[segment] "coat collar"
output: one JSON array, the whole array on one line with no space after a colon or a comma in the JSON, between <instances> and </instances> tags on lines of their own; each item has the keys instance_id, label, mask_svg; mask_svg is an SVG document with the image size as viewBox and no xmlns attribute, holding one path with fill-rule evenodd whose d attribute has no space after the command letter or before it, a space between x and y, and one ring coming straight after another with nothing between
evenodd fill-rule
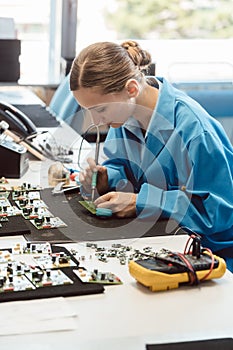
<instances>
[{"instance_id":1,"label":"coat collar","mask_svg":"<svg viewBox=\"0 0 233 350\"><path fill-rule=\"evenodd\" d=\"M147 142L149 142L150 138L156 135L157 139L161 137L161 142L166 142L171 133L174 129L175 124L174 120L175 108L175 98L174 89L171 84L168 83L166 79L160 78L156 78L162 83L161 86L158 101L156 106L153 112L149 126L147 132ZM141 140L144 140L140 131L140 125L137 120L132 117L130 117L125 123L123 127L128 130Z\"/></svg>"},{"instance_id":2,"label":"coat collar","mask_svg":"<svg viewBox=\"0 0 233 350\"><path fill-rule=\"evenodd\" d=\"M158 101L156 107L153 112L149 126L147 131L146 138L143 137L141 130L140 125L137 120L132 117L128 119L126 123L122 126L129 132L133 134L143 146L144 143L146 147L144 147L139 160L138 158L138 164L140 164L140 169L138 169L136 174L135 174L138 179L142 177L147 171L150 167L147 166L153 163L154 160L165 146L167 142L174 130L175 124L174 115L175 117L175 106L176 92L172 89L175 89L164 79L160 79L161 83L161 87ZM128 151L132 152L135 150L130 150Z\"/></svg>"}]
</instances>

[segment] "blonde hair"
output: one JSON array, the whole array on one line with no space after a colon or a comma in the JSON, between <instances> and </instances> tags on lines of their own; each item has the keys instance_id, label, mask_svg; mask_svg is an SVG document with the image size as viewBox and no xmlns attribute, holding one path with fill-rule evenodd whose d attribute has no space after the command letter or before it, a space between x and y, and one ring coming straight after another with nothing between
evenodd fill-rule
<instances>
[{"instance_id":1,"label":"blonde hair","mask_svg":"<svg viewBox=\"0 0 233 350\"><path fill-rule=\"evenodd\" d=\"M151 57L150 53L142 49L136 41L124 41L121 45L111 42L101 42L92 44L82 50L74 60L72 64L70 75L70 88L72 92L81 88L96 88L101 93L106 94L123 90L127 81L128 80L133 78L140 82L145 78L144 72L151 62Z\"/></svg>"}]
</instances>

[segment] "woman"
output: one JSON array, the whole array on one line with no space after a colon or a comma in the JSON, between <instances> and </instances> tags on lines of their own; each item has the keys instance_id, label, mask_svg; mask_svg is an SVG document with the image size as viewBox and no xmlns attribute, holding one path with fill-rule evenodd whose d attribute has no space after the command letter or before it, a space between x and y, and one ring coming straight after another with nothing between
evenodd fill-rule
<instances>
[{"instance_id":1,"label":"woman","mask_svg":"<svg viewBox=\"0 0 233 350\"><path fill-rule=\"evenodd\" d=\"M228 266L233 272L233 148L220 124L213 118L197 103L182 92L176 89L163 78L147 80L144 73L151 62L151 56L134 41L129 41L121 44L102 42L91 45L81 51L74 61L71 69L70 86L74 96L82 107L89 110L95 125L106 124L111 126L103 149L108 158L103 165L97 165L93 159L88 159L89 166L80 175L80 181L85 191L90 191L93 172L98 171L97 191L100 196L94 201L97 208L111 208L117 217L137 217L143 219L173 218L178 223L201 235L203 245L224 256L228 262Z\"/></svg>"}]
</instances>

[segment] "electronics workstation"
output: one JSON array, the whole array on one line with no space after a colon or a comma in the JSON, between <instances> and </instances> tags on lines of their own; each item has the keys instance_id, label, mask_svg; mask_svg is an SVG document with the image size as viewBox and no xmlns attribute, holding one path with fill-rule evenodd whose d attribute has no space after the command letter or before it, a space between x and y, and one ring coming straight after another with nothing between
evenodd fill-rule
<instances>
[{"instance_id":1,"label":"electronics workstation","mask_svg":"<svg viewBox=\"0 0 233 350\"><path fill-rule=\"evenodd\" d=\"M189 235L172 220L142 223L136 219L126 219L118 220L113 217L98 217L80 204L81 198L76 182L72 181L56 191L56 186L49 185L48 169L54 162L54 158L38 159L27 150L28 157L28 166L21 176L19 167L17 178L7 176L2 179L1 190L0 266L1 270L0 293L0 341L1 349L24 349L26 344L29 349L88 349L125 349L129 350L184 349L231 349L233 332L231 304L233 288L232 274L226 268L224 261L220 258L211 256L208 251L200 247L198 237ZM57 128L52 127L51 132L60 144L69 137L73 146L71 157L77 159L82 137L65 123L61 123ZM95 155L95 145L84 141L81 158L85 159L89 153ZM188 268L182 257L191 263L193 270ZM73 167L74 163L66 163L67 168Z\"/></svg>"},{"instance_id":2,"label":"electronics workstation","mask_svg":"<svg viewBox=\"0 0 233 350\"><path fill-rule=\"evenodd\" d=\"M170 350L233 350L232 296L233 292L233 186L233 148L233 103L232 18L229 1L170 1L48 0L44 1L0 0L0 350ZM80 185L80 172L89 167L89 156L98 166L104 163L108 171L101 179L103 168L89 169L89 190ZM123 196L112 205L108 198L102 207L98 197L110 193Z\"/></svg>"},{"instance_id":3,"label":"electronics workstation","mask_svg":"<svg viewBox=\"0 0 233 350\"><path fill-rule=\"evenodd\" d=\"M92 128L69 89L68 65L64 79L56 90L49 104L45 104L30 88L17 83L20 76L19 58L20 52L20 40L0 40L6 55L1 55L0 82L0 291L0 350L22 350L26 347L30 350L110 350L197 350L233 349L232 303L233 285L232 273L226 269L225 261L200 244L200 237L194 232L178 225L174 220L143 221L136 218L117 218L109 212L98 211L93 205L93 201L85 201L79 191L78 172L86 166L86 158L91 157L100 163L106 158L101 149L108 130ZM210 83L202 85L194 83L177 84L223 124L232 142L233 137L232 110L232 81L222 85ZM68 57L67 63L71 64L74 55L75 39L70 31L76 20L74 12L64 11L71 2L73 7L77 1L63 1L62 34L63 61ZM93 191L97 179L93 177ZM56 17L55 7L51 15ZM50 1L53 6L58 2Z\"/></svg>"}]
</instances>

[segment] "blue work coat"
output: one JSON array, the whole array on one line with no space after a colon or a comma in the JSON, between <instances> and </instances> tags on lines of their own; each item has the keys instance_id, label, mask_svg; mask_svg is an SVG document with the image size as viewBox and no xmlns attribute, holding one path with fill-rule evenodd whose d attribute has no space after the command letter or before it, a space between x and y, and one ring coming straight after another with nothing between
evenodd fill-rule
<instances>
[{"instance_id":1,"label":"blue work coat","mask_svg":"<svg viewBox=\"0 0 233 350\"><path fill-rule=\"evenodd\" d=\"M131 117L120 128L110 128L104 147L104 151L108 159L104 163L108 170L109 190L130 191L138 194L136 203L137 217L144 219L172 218L179 224L201 235L202 239L202 246L210 248L215 252L224 248L232 247L232 259L233 257L233 148L220 123L209 115L198 103L174 87L163 78L161 82L158 101L147 130L144 136L137 120ZM233 271L233 258L232 261L232 268L228 267Z\"/></svg>"}]
</instances>

